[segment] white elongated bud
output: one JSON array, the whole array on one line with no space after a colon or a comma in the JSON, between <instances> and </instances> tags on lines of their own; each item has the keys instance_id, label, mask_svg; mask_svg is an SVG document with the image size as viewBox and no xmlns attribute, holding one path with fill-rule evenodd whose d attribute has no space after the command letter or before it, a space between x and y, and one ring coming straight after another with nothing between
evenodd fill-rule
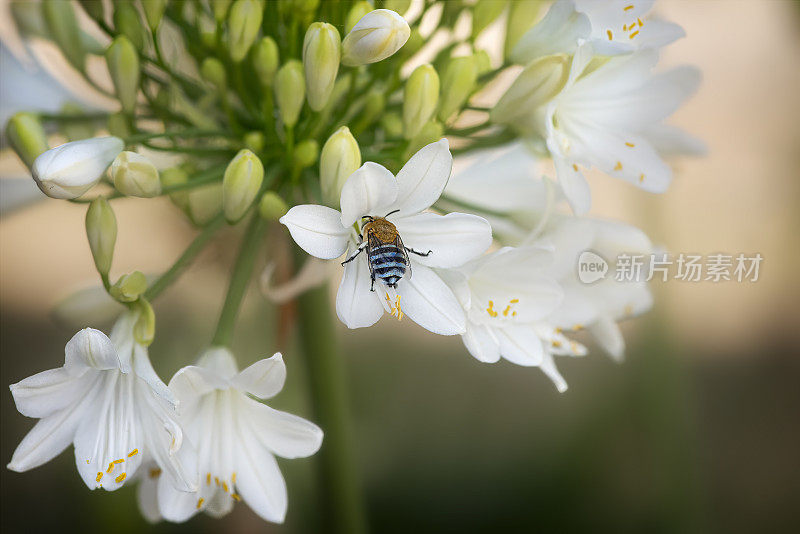
<instances>
[{"instance_id":1,"label":"white elongated bud","mask_svg":"<svg viewBox=\"0 0 800 534\"><path fill-rule=\"evenodd\" d=\"M296 124L305 99L305 79L302 64L296 60L290 60L278 70L275 78L274 87L275 99L280 115L282 122L288 127L292 127Z\"/></svg>"},{"instance_id":2,"label":"white elongated bud","mask_svg":"<svg viewBox=\"0 0 800 534\"><path fill-rule=\"evenodd\" d=\"M338 71L341 52L341 43L339 33L333 25L327 23L317 22L309 26L305 36L302 55L306 82L307 98L309 106L313 111L319 111L326 105L331 95Z\"/></svg>"},{"instance_id":3,"label":"white elongated bud","mask_svg":"<svg viewBox=\"0 0 800 534\"><path fill-rule=\"evenodd\" d=\"M122 139L115 137L100 137L67 143L46 151L37 157L32 166L32 175L42 192L53 198L64 199L73 199L82 195L98 182L104 172L125 147Z\"/></svg>"},{"instance_id":4,"label":"white elongated bud","mask_svg":"<svg viewBox=\"0 0 800 534\"><path fill-rule=\"evenodd\" d=\"M111 167L112 180L116 189L126 196L143 197L153 197L161 194L161 183L158 170L148 158L140 154L129 151L123 151L114 161Z\"/></svg>"},{"instance_id":5,"label":"white elongated bud","mask_svg":"<svg viewBox=\"0 0 800 534\"><path fill-rule=\"evenodd\" d=\"M88 241L97 270L102 276L107 276L111 266L117 234L117 225L114 213L105 197L98 197L92 201L87 211L85 222Z\"/></svg>"},{"instance_id":6,"label":"white elongated bud","mask_svg":"<svg viewBox=\"0 0 800 534\"><path fill-rule=\"evenodd\" d=\"M436 109L438 103L440 84L439 77L433 66L429 64L423 64L415 69L406 83L404 95L403 110L403 125L405 138L410 139L417 135L432 117Z\"/></svg>"},{"instance_id":7,"label":"white elongated bud","mask_svg":"<svg viewBox=\"0 0 800 534\"><path fill-rule=\"evenodd\" d=\"M108 48L105 55L109 73L115 88L116 94L125 113L132 113L135 108L140 78L140 66L138 53L133 43L126 36L122 35L114 40Z\"/></svg>"},{"instance_id":8,"label":"white elongated bud","mask_svg":"<svg viewBox=\"0 0 800 534\"><path fill-rule=\"evenodd\" d=\"M469 56L451 58L445 69L442 81L441 101L438 116L441 121L446 121L454 114L459 111L467 101L474 89L477 81L477 69L474 58Z\"/></svg>"},{"instance_id":9,"label":"white elongated bud","mask_svg":"<svg viewBox=\"0 0 800 534\"><path fill-rule=\"evenodd\" d=\"M326 142L322 149L320 157L320 177L323 202L329 206L338 208L341 191L348 177L361 166L361 156L358 144L348 128L344 126L336 131Z\"/></svg>"},{"instance_id":10,"label":"white elongated bud","mask_svg":"<svg viewBox=\"0 0 800 534\"><path fill-rule=\"evenodd\" d=\"M342 64L349 66L363 65L380 61L394 54L405 44L410 35L410 27L403 17L393 11L386 9L377 9L366 14L359 20L345 38L342 44Z\"/></svg>"},{"instance_id":11,"label":"white elongated bud","mask_svg":"<svg viewBox=\"0 0 800 534\"><path fill-rule=\"evenodd\" d=\"M264 169L261 160L250 150L242 149L231 161L226 169L223 180L223 208L226 220L230 223L235 223L243 217L255 199L263 181Z\"/></svg>"},{"instance_id":12,"label":"white elongated bud","mask_svg":"<svg viewBox=\"0 0 800 534\"><path fill-rule=\"evenodd\" d=\"M566 84L569 72L567 55L560 54L537 59L525 68L498 102L490 113L491 120L496 123L511 124L524 117L552 99Z\"/></svg>"},{"instance_id":13,"label":"white elongated bud","mask_svg":"<svg viewBox=\"0 0 800 534\"><path fill-rule=\"evenodd\" d=\"M213 220L222 209L223 188L222 183L217 182L191 189L188 194L187 207L187 213L194 224L198 226L203 226Z\"/></svg>"},{"instance_id":14,"label":"white elongated bud","mask_svg":"<svg viewBox=\"0 0 800 534\"><path fill-rule=\"evenodd\" d=\"M39 118L34 114L26 112L18 112L8 120L5 131L8 142L26 166L31 167L38 156L48 150L47 138Z\"/></svg>"},{"instance_id":15,"label":"white elongated bud","mask_svg":"<svg viewBox=\"0 0 800 534\"><path fill-rule=\"evenodd\" d=\"M265 36L253 46L252 58L254 70L263 87L267 88L272 87L273 81L279 66L279 51L276 42L270 36Z\"/></svg>"},{"instance_id":16,"label":"white elongated bud","mask_svg":"<svg viewBox=\"0 0 800 534\"><path fill-rule=\"evenodd\" d=\"M263 14L263 4L257 0L236 0L231 7L228 18L229 33L228 31L230 55L232 59L237 62L243 60L250 48L254 43L261 25Z\"/></svg>"}]
</instances>

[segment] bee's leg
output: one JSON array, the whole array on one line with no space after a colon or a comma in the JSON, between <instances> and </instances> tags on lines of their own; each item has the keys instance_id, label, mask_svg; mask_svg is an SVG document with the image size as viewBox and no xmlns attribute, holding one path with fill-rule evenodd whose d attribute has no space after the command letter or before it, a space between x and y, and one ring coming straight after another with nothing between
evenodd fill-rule
<instances>
[{"instance_id":1,"label":"bee's leg","mask_svg":"<svg viewBox=\"0 0 800 534\"><path fill-rule=\"evenodd\" d=\"M355 259L364 249L366 247L366 243L362 243L357 249L356 252L343 262L340 264L343 266L348 263Z\"/></svg>"},{"instance_id":2,"label":"bee's leg","mask_svg":"<svg viewBox=\"0 0 800 534\"><path fill-rule=\"evenodd\" d=\"M374 288L375 276L374 274L371 274L371 287L370 291L373 292L375 292Z\"/></svg>"},{"instance_id":3,"label":"bee's leg","mask_svg":"<svg viewBox=\"0 0 800 534\"><path fill-rule=\"evenodd\" d=\"M424 257L426 257L432 253L432 249L424 253L420 252L408 247L404 247L406 251Z\"/></svg>"}]
</instances>

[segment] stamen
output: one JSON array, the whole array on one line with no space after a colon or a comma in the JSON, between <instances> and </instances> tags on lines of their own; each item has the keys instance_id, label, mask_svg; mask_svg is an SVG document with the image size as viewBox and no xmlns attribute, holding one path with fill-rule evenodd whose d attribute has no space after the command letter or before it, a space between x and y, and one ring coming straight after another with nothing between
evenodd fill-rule
<instances>
[{"instance_id":1,"label":"stamen","mask_svg":"<svg viewBox=\"0 0 800 534\"><path fill-rule=\"evenodd\" d=\"M207 485L210 485L211 483L211 472L207 473L206 479Z\"/></svg>"},{"instance_id":2,"label":"stamen","mask_svg":"<svg viewBox=\"0 0 800 534\"><path fill-rule=\"evenodd\" d=\"M241 500L241 498L238 494L234 493L232 493L231 496L237 502Z\"/></svg>"},{"instance_id":3,"label":"stamen","mask_svg":"<svg viewBox=\"0 0 800 534\"><path fill-rule=\"evenodd\" d=\"M616 164L615 168L614 166L614 171L618 171L622 170L623 167L620 161L617 161Z\"/></svg>"},{"instance_id":4,"label":"stamen","mask_svg":"<svg viewBox=\"0 0 800 534\"><path fill-rule=\"evenodd\" d=\"M218 486L220 485L220 481L219 481L218 477L215 476L214 478L216 486L217 485Z\"/></svg>"},{"instance_id":5,"label":"stamen","mask_svg":"<svg viewBox=\"0 0 800 534\"><path fill-rule=\"evenodd\" d=\"M232 475L231 480L234 485L236 482L236 472L233 472Z\"/></svg>"},{"instance_id":6,"label":"stamen","mask_svg":"<svg viewBox=\"0 0 800 534\"><path fill-rule=\"evenodd\" d=\"M104 473L102 472L98 472L96 476L96 482L98 483L100 482L102 478Z\"/></svg>"},{"instance_id":7,"label":"stamen","mask_svg":"<svg viewBox=\"0 0 800 534\"><path fill-rule=\"evenodd\" d=\"M562 345L562 343L561 342L557 340L553 340L552 342L552 346L556 348L560 348Z\"/></svg>"},{"instance_id":8,"label":"stamen","mask_svg":"<svg viewBox=\"0 0 800 534\"><path fill-rule=\"evenodd\" d=\"M624 11L628 11L634 8L634 6L633 5L629 5L623 8Z\"/></svg>"},{"instance_id":9,"label":"stamen","mask_svg":"<svg viewBox=\"0 0 800 534\"><path fill-rule=\"evenodd\" d=\"M498 316L498 314L493 308L494 304L492 300L489 301L489 306L486 310L489 315L494 318Z\"/></svg>"},{"instance_id":10,"label":"stamen","mask_svg":"<svg viewBox=\"0 0 800 534\"><path fill-rule=\"evenodd\" d=\"M138 455L138 448L134 449L127 455L129 458L135 456L137 453Z\"/></svg>"},{"instance_id":11,"label":"stamen","mask_svg":"<svg viewBox=\"0 0 800 534\"><path fill-rule=\"evenodd\" d=\"M578 323L573 326L573 330L578 331L582 330L584 327L582 324Z\"/></svg>"},{"instance_id":12,"label":"stamen","mask_svg":"<svg viewBox=\"0 0 800 534\"><path fill-rule=\"evenodd\" d=\"M224 492L229 493L229 488L226 482L224 482L223 480L222 485Z\"/></svg>"},{"instance_id":13,"label":"stamen","mask_svg":"<svg viewBox=\"0 0 800 534\"><path fill-rule=\"evenodd\" d=\"M87 465L90 464L90 460L88 458L86 461Z\"/></svg>"},{"instance_id":14,"label":"stamen","mask_svg":"<svg viewBox=\"0 0 800 534\"><path fill-rule=\"evenodd\" d=\"M149 477L155 479L153 478L157 478L161 474L162 470L159 468L154 468L149 471Z\"/></svg>"},{"instance_id":15,"label":"stamen","mask_svg":"<svg viewBox=\"0 0 800 534\"><path fill-rule=\"evenodd\" d=\"M579 170L578 165L574 163L573 162L572 166L575 172L578 172Z\"/></svg>"},{"instance_id":16,"label":"stamen","mask_svg":"<svg viewBox=\"0 0 800 534\"><path fill-rule=\"evenodd\" d=\"M503 316L508 316L510 309L511 311L511 306L510 304L504 309L503 314Z\"/></svg>"},{"instance_id":17,"label":"stamen","mask_svg":"<svg viewBox=\"0 0 800 534\"><path fill-rule=\"evenodd\" d=\"M560 327L556 327L558 328L555 328L555 333L559 335L562 334L563 331L562 330Z\"/></svg>"},{"instance_id":18,"label":"stamen","mask_svg":"<svg viewBox=\"0 0 800 534\"><path fill-rule=\"evenodd\" d=\"M632 148L633 147L635 147L635 144L634 143L626 142L625 145Z\"/></svg>"},{"instance_id":19,"label":"stamen","mask_svg":"<svg viewBox=\"0 0 800 534\"><path fill-rule=\"evenodd\" d=\"M204 498L199 498L198 502L197 503L196 508L199 510L202 506L205 500Z\"/></svg>"},{"instance_id":20,"label":"stamen","mask_svg":"<svg viewBox=\"0 0 800 534\"><path fill-rule=\"evenodd\" d=\"M642 27L643 25L643 23L640 18L637 18L637 20L639 27Z\"/></svg>"},{"instance_id":21,"label":"stamen","mask_svg":"<svg viewBox=\"0 0 800 534\"><path fill-rule=\"evenodd\" d=\"M122 459L118 459L111 462L114 464L119 464L124 462L126 460Z\"/></svg>"},{"instance_id":22,"label":"stamen","mask_svg":"<svg viewBox=\"0 0 800 534\"><path fill-rule=\"evenodd\" d=\"M114 463L112 462L110 462L106 472L109 473L111 473L113 471L114 467Z\"/></svg>"},{"instance_id":23,"label":"stamen","mask_svg":"<svg viewBox=\"0 0 800 534\"><path fill-rule=\"evenodd\" d=\"M513 312L512 313L512 317L513 317L517 316L517 312L515 311Z\"/></svg>"},{"instance_id":24,"label":"stamen","mask_svg":"<svg viewBox=\"0 0 800 534\"><path fill-rule=\"evenodd\" d=\"M637 35L639 34L639 30L636 31L630 34L629 38L632 39Z\"/></svg>"},{"instance_id":25,"label":"stamen","mask_svg":"<svg viewBox=\"0 0 800 534\"><path fill-rule=\"evenodd\" d=\"M118 483L120 483L124 481L127 475L124 472L114 479Z\"/></svg>"},{"instance_id":26,"label":"stamen","mask_svg":"<svg viewBox=\"0 0 800 534\"><path fill-rule=\"evenodd\" d=\"M644 173L643 175L642 173L639 178L639 181L642 182L644 181L645 177Z\"/></svg>"},{"instance_id":27,"label":"stamen","mask_svg":"<svg viewBox=\"0 0 800 534\"><path fill-rule=\"evenodd\" d=\"M613 34L611 30L609 28L607 31L607 35L609 40L613 40Z\"/></svg>"}]
</instances>

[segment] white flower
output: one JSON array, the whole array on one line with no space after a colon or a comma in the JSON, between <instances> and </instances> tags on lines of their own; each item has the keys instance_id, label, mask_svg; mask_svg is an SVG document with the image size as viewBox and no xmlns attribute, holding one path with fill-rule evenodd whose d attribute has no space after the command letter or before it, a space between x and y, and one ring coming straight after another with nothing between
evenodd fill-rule
<instances>
[{"instance_id":1,"label":"white flower","mask_svg":"<svg viewBox=\"0 0 800 534\"><path fill-rule=\"evenodd\" d=\"M410 36L410 27L403 17L396 12L386 9L376 9L363 16L346 36L342 43L342 64L349 66L363 65L380 61L394 54L404 45Z\"/></svg>"},{"instance_id":2,"label":"white flower","mask_svg":"<svg viewBox=\"0 0 800 534\"><path fill-rule=\"evenodd\" d=\"M324 259L338 258L347 250L349 258L359 248L364 248L354 227L365 216L383 217L389 213L388 219L395 227L405 246L413 251L409 253L410 269L397 283L396 289L386 286L379 280L373 284L366 253L346 263L335 306L339 317L349 328L367 327L377 322L385 311L402 318L403 313L431 332L447 335L462 333L465 327L464 313L452 291L431 268L451 268L461 265L483 253L491 243L491 228L484 218L455 212L444 216L432 213L421 213L439 199L450 175L452 159L446 138L423 148L412 157L395 177L382 166L369 162L353 173L344 186L341 195L341 213L331 208L315 205L294 206L280 221L287 226L298 245L311 255Z\"/></svg>"},{"instance_id":3,"label":"white flower","mask_svg":"<svg viewBox=\"0 0 800 534\"><path fill-rule=\"evenodd\" d=\"M515 46L510 57L518 63L527 63L539 57L560 53L573 54L582 42L591 40L597 52L603 55L619 55L646 48L660 48L686 35L683 29L677 24L647 17L656 0L558 0L550 8L544 18L526 33Z\"/></svg>"},{"instance_id":4,"label":"white flower","mask_svg":"<svg viewBox=\"0 0 800 534\"><path fill-rule=\"evenodd\" d=\"M17 408L25 416L41 419L16 448L8 468L20 473L48 462L73 443L76 463L81 478L90 489L102 488L111 491L117 489L136 475L140 465L154 463L167 474L165 479L179 491L192 491L198 488L195 453L191 446L183 441L183 433L174 413L174 397L152 369L146 349L134 341L132 331L137 316L128 312L115 326L110 339L100 331L88 328L79 331L66 345L64 366L39 373L10 386Z\"/></svg>"},{"instance_id":5,"label":"white flower","mask_svg":"<svg viewBox=\"0 0 800 534\"><path fill-rule=\"evenodd\" d=\"M32 175L42 192L53 198L70 199L79 197L96 184L109 166L125 147L123 141L116 137L100 137L66 143L42 153L35 159L32 169Z\"/></svg>"},{"instance_id":6,"label":"white flower","mask_svg":"<svg viewBox=\"0 0 800 534\"><path fill-rule=\"evenodd\" d=\"M139 493L143 514L153 521L160 515L171 521L185 521L201 510L218 517L229 513L235 501L242 500L261 517L268 521L283 522L287 508L287 489L275 457L294 458L311 456L319 449L324 434L317 426L307 420L269 407L249 397L271 398L283 388L286 375L285 365L280 354L259 361L238 373L233 355L225 348L208 349L196 365L185 367L176 373L169 386L181 403L181 418L189 440L197 446L200 477L199 492L187 493L177 490L160 477L150 478L142 482Z\"/></svg>"},{"instance_id":7,"label":"white flower","mask_svg":"<svg viewBox=\"0 0 800 534\"><path fill-rule=\"evenodd\" d=\"M590 43L579 46L572 60L568 79L559 93L547 103L513 118L503 120L527 135L544 140L554 163L559 183L576 214L582 214L589 210L591 202L590 190L580 167L594 167L610 175L627 181L649 192L665 192L671 180L672 172L657 150L666 145L690 147L696 144L678 129L665 129L661 122L678 108L698 87L700 80L699 70L689 67L679 67L658 75L650 72L658 59L655 50L644 50L629 55L599 60L599 67L593 60L597 57Z\"/></svg>"}]
</instances>

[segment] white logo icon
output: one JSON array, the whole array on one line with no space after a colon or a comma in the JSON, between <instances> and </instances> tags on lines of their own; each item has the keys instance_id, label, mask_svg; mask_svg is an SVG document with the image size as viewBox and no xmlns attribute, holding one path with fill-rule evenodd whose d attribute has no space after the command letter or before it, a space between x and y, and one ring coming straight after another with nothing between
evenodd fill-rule
<instances>
[{"instance_id":1,"label":"white logo icon","mask_svg":"<svg viewBox=\"0 0 800 534\"><path fill-rule=\"evenodd\" d=\"M581 253L578 260L578 277L581 282L585 284L590 284L602 279L606 276L609 266L605 259L593 252L588 250Z\"/></svg>"}]
</instances>

